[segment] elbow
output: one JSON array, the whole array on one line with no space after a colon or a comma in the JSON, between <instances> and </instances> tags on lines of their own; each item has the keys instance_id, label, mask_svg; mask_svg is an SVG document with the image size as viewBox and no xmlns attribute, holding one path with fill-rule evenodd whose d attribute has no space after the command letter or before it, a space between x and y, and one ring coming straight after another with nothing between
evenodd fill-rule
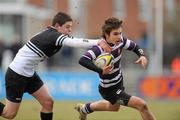
<instances>
[{"instance_id":1,"label":"elbow","mask_svg":"<svg viewBox=\"0 0 180 120\"><path fill-rule=\"evenodd\" d=\"M89 62L90 62L88 59L82 56L79 60L79 64L84 67L87 67Z\"/></svg>"},{"instance_id":2,"label":"elbow","mask_svg":"<svg viewBox=\"0 0 180 120\"><path fill-rule=\"evenodd\" d=\"M85 58L81 57L79 60L79 64L83 66L83 59Z\"/></svg>"}]
</instances>

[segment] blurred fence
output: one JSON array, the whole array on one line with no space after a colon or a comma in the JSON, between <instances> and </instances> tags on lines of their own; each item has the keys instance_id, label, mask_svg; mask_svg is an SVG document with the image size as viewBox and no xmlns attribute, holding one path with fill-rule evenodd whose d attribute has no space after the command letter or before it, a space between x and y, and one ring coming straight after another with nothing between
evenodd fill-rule
<instances>
[{"instance_id":1,"label":"blurred fence","mask_svg":"<svg viewBox=\"0 0 180 120\"><path fill-rule=\"evenodd\" d=\"M92 72L79 72L81 71L76 72L72 71L73 72L67 71L65 72L44 72L39 74L44 82L48 87L50 91L51 94L55 100L94 100L101 99L100 95L98 92L98 87L99 79L97 74ZM145 72L133 69L129 71L129 69L124 71L124 82L126 89L127 92L132 95L136 95L145 98L155 99L158 100L167 99L176 100L180 100L180 76L178 75L155 76L146 76ZM4 77L4 73L0 72L0 99L6 98L5 97L5 90ZM26 94L24 96L25 99L29 99L33 98L30 95Z\"/></svg>"}]
</instances>

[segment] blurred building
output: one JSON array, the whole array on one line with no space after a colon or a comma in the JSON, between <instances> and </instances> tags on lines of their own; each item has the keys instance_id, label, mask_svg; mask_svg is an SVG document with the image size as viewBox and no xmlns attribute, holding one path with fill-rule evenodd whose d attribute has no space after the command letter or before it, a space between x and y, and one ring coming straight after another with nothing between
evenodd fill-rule
<instances>
[{"instance_id":1,"label":"blurred building","mask_svg":"<svg viewBox=\"0 0 180 120\"><path fill-rule=\"evenodd\" d=\"M52 17L59 11L64 11L71 15L74 20L74 30L73 34L78 37L82 37L95 38L99 37L101 34L101 27L105 19L111 16L115 16L124 21L124 29L125 35L129 38L141 43L145 49L150 44L149 40L154 38L148 36L153 36L154 18L153 14L155 6L154 2L152 2L156 0L151 1L145 0L0 0L0 37L4 40L6 44L10 44L14 41L14 36L19 36L20 41L24 42L28 41L31 36L40 31L47 26L50 26ZM177 4L180 4L180 0L163 0L165 14L166 12L170 19L173 18L177 14L173 12L178 8ZM79 50L75 50L73 54L76 54L73 59L78 59L81 52ZM56 57L54 64L58 63L58 57Z\"/></svg>"},{"instance_id":2,"label":"blurred building","mask_svg":"<svg viewBox=\"0 0 180 120\"><path fill-rule=\"evenodd\" d=\"M147 20L149 11L143 7L149 3L147 1L141 0L97 0L57 0L53 1L49 0L0 0L0 29L1 33L5 39L9 42L12 40L14 35L19 34L24 42L33 34L42 29L46 25L50 25L50 21L52 16L58 11L63 11L68 13L72 16L75 21L75 28L80 28L81 34L79 35L84 35L90 37L98 37L101 33L101 27L105 19L111 16L116 16L124 20L125 27L125 31L127 35L134 39L138 39L141 37L141 33L146 30Z\"/></svg>"}]
</instances>

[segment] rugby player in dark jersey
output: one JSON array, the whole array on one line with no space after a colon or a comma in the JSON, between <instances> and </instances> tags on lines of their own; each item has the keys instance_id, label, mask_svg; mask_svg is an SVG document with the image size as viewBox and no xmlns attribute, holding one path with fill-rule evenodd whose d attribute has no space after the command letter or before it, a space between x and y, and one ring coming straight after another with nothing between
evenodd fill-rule
<instances>
[{"instance_id":1,"label":"rugby player in dark jersey","mask_svg":"<svg viewBox=\"0 0 180 120\"><path fill-rule=\"evenodd\" d=\"M79 119L82 120L86 120L87 114L89 114L95 111L118 111L121 105L137 109L140 113L142 117L143 120L155 120L155 119L154 115L150 112L146 103L144 100L138 97L129 95L129 94L125 92L125 89L123 83L123 77L121 69L121 59L123 51L124 50L129 50L135 52L139 57L139 58L136 62L136 63L140 63L145 69L148 62L144 54L142 49L134 42L122 36L122 21L114 17L111 18L107 19L102 27L102 34L106 42L111 46L112 50L112 52L111 52L114 57L114 66L107 66L102 69L97 67L93 62L97 57L98 56L104 52L102 48L99 46L94 46L83 54L79 61L80 64L85 67L89 69L98 73L100 78L99 91L103 99L103 100L85 104L78 103L75 107L75 108L79 113Z\"/></svg>"},{"instance_id":2,"label":"rugby player in dark jersey","mask_svg":"<svg viewBox=\"0 0 180 120\"><path fill-rule=\"evenodd\" d=\"M53 17L52 26L47 28L41 32L35 35L19 50L14 59L10 64L7 70L5 77L6 94L6 98L5 105L2 103L0 103L0 114L3 118L12 119L15 117L19 109L20 104L22 100L23 94L26 92L33 96L41 104L42 108L40 112L40 116L41 120L52 120L53 116L53 100L48 91L47 87L43 83L41 79L35 71L36 66L45 59L50 57L60 50L62 46L81 47L87 47L99 44L106 50L110 51L111 49L107 43L102 40L93 40L78 38L74 38L69 36L72 30L72 20L70 16L64 13L60 12Z\"/></svg>"}]
</instances>

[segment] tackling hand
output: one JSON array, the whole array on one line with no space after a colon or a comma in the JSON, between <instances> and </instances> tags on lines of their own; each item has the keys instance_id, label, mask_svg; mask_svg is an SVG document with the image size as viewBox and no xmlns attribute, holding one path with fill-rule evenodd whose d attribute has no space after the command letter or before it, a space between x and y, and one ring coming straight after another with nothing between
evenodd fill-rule
<instances>
[{"instance_id":1,"label":"tackling hand","mask_svg":"<svg viewBox=\"0 0 180 120\"><path fill-rule=\"evenodd\" d=\"M103 39L99 39L101 40L98 40L98 45L106 52L110 53L112 50L112 49Z\"/></svg>"}]
</instances>

